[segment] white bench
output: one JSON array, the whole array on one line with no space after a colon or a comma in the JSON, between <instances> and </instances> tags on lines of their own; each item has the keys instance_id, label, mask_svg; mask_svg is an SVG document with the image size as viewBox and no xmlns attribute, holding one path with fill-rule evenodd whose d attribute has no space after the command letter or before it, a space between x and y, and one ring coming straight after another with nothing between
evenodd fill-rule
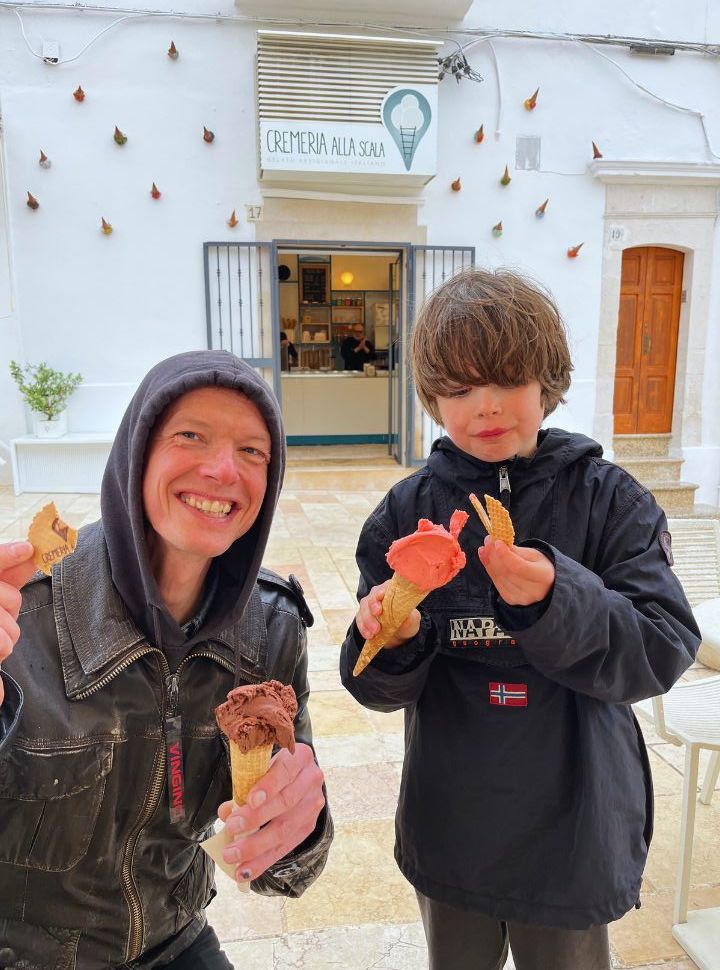
<instances>
[{"instance_id":1,"label":"white bench","mask_svg":"<svg viewBox=\"0 0 720 970\"><path fill-rule=\"evenodd\" d=\"M14 491L16 495L25 492L76 493L99 493L102 476L114 437L113 433L69 433L59 438L43 438L27 435L12 439L10 449Z\"/></svg>"}]
</instances>

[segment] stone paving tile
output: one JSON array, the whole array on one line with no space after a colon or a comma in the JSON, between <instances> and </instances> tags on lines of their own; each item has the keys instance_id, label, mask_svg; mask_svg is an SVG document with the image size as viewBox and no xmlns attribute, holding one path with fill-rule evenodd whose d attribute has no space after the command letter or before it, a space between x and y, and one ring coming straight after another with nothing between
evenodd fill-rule
<instances>
[{"instance_id":1,"label":"stone paving tile","mask_svg":"<svg viewBox=\"0 0 720 970\"><path fill-rule=\"evenodd\" d=\"M358 451L347 448L341 458L348 466L324 476L311 464L320 453L312 448L290 450L290 469L266 553L266 564L283 575L294 572L304 587L317 623L308 631L311 704L318 758L325 771L338 834L324 875L300 900L261 897L238 891L230 879L217 873L218 893L208 912L237 970L425 970L428 961L413 892L401 876L393 860L393 821L403 757L403 712L385 714L365 710L344 693L338 675L339 649L355 613L357 572L354 556L356 539L364 519L383 497L386 483L408 471L382 467L384 446L372 446L357 465ZM610 926L614 968L639 970L696 970L671 935L676 860L678 853L684 750L664 742L647 722L642 722L653 768L656 797L656 829L647 869L641 907ZM690 907L720 907L720 796L709 807L698 805ZM53 496L39 494L13 495L11 489L0 486L0 539L21 538L35 512ZM95 495L54 496L70 524L79 525L99 516L99 498ZM707 669L695 664L683 679L707 676ZM701 753L701 782L709 754ZM515 970L511 959L505 970Z\"/></svg>"}]
</instances>

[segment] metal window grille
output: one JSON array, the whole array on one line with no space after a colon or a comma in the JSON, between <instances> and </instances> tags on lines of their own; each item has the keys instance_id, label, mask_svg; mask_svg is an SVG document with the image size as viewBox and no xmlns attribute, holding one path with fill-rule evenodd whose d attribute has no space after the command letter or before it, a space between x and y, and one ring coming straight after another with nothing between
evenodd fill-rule
<instances>
[{"instance_id":1,"label":"metal window grille","mask_svg":"<svg viewBox=\"0 0 720 970\"><path fill-rule=\"evenodd\" d=\"M207 339L208 348L229 350L257 369L266 380L273 385L276 395L280 395L280 376L277 347L273 353L273 340L280 339L273 332L273 310L276 294L272 269L272 246L268 243L240 242L209 242L204 244Z\"/></svg>"},{"instance_id":2,"label":"metal window grille","mask_svg":"<svg viewBox=\"0 0 720 970\"><path fill-rule=\"evenodd\" d=\"M413 251L413 269L410 287L410 301L408 318L408 340L412 329L417 312L427 296L445 281L456 273L473 266L475 261L475 247L414 246ZM443 430L424 410L416 393L412 380L408 354L406 384L408 390L407 405L409 418L407 452L409 465L422 465L429 454L432 442L443 434Z\"/></svg>"}]
</instances>

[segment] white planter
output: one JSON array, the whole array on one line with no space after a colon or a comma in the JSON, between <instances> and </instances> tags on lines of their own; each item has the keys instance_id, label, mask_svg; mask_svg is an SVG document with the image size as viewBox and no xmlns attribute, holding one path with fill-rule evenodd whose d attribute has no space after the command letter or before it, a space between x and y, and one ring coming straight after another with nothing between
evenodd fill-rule
<instances>
[{"instance_id":1,"label":"white planter","mask_svg":"<svg viewBox=\"0 0 720 970\"><path fill-rule=\"evenodd\" d=\"M44 438L58 438L64 436L67 432L67 412L66 410L57 415L54 419L49 420L42 415L33 412L33 432L37 437Z\"/></svg>"}]
</instances>

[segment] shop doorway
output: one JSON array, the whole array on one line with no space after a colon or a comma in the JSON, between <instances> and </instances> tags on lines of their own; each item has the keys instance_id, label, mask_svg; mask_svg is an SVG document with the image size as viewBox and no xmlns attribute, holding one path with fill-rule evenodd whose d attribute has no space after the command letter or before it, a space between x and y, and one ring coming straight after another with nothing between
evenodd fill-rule
<instances>
[{"instance_id":1,"label":"shop doorway","mask_svg":"<svg viewBox=\"0 0 720 970\"><path fill-rule=\"evenodd\" d=\"M644 434L667 433L672 430L672 421L679 322L684 262L684 253L673 249L658 247L636 247L624 251L622 259L620 305L618 323L614 399L614 434Z\"/></svg>"},{"instance_id":2,"label":"shop doorway","mask_svg":"<svg viewBox=\"0 0 720 970\"><path fill-rule=\"evenodd\" d=\"M205 274L208 347L227 348L245 359L271 383L282 405L289 445L384 445L389 455L402 465L421 465L440 429L423 413L412 386L407 349L415 313L424 298L446 278L474 263L474 247L415 246L407 243L345 243L281 240L270 243L205 243Z\"/></svg>"}]
</instances>

